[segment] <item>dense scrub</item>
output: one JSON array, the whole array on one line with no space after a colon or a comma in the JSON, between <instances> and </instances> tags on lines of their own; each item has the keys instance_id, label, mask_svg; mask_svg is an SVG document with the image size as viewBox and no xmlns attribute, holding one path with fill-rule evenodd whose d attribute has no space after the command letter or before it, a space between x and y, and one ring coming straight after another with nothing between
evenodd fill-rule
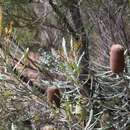
<instances>
[{"instance_id":1,"label":"dense scrub","mask_svg":"<svg viewBox=\"0 0 130 130\"><path fill-rule=\"evenodd\" d=\"M128 0L80 0L82 1L74 0L55 0L57 1L49 0L1 0L0 3L0 125L0 130L30 129L45 130L53 129L64 130L107 130L129 130L130 126L130 88L129 83L130 79L129 44L130 39L129 26L129 8L130 4Z\"/></svg>"}]
</instances>

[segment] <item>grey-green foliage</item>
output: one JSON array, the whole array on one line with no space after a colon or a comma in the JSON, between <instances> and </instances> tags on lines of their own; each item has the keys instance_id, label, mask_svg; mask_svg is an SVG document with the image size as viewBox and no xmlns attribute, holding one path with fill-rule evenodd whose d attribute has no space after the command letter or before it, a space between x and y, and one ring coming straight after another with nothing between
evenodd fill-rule
<instances>
[{"instance_id":1,"label":"grey-green foliage","mask_svg":"<svg viewBox=\"0 0 130 130\"><path fill-rule=\"evenodd\" d=\"M30 0L2 0L1 3L8 4L26 4L32 1Z\"/></svg>"},{"instance_id":2,"label":"grey-green foliage","mask_svg":"<svg viewBox=\"0 0 130 130\"><path fill-rule=\"evenodd\" d=\"M110 70L108 62L109 54L109 48L113 41L120 42L126 47L127 47L129 37L125 37L124 32L125 26L127 27L129 22L128 20L124 26L123 22L127 17L127 11L129 10L124 2L123 5L125 6L119 5L119 2L112 0L87 0L85 1L79 1L78 5L79 4L82 9L80 13L84 12L83 19L86 26L85 27L86 31L91 28L90 25L93 25L93 32L88 34L90 49L91 61L90 70L90 74L86 80L86 83L90 78L92 82L91 85L91 94L87 97L83 98L84 107L85 107L88 113L90 113L90 119L88 128L97 127L96 124L100 125L100 117L105 109L110 109L112 114L111 115L113 125L118 129L125 129L127 122L129 118L129 97L128 91L129 93L129 87L127 83L129 80L129 74L125 74L121 76L118 76L106 70ZM80 82L78 82L78 76L80 73L80 66L76 66L78 65L73 62L75 60L69 60L72 62L67 62L64 57L61 61L56 59L49 51L42 50L42 52L39 66L46 68L51 72L60 72L66 76L65 84L63 81L43 81L44 84L50 84L48 85L53 86L71 87L71 91L65 93L62 100L62 108L64 108L64 102L66 102L67 96L70 97L73 104L73 110L75 109L76 103L76 99L79 95L79 88L84 85ZM17 14L17 16L22 16L31 20L28 22L24 19L17 18L18 22L22 25L29 25L25 27L26 29L20 28L14 32L16 40L23 46L23 44L28 43L32 44L30 41L32 40L34 35L33 32L29 32L28 26L30 30L32 29L30 25L32 19L31 15L26 14L29 8L26 8L23 12L17 5L17 10L14 11L14 14ZM40 98L45 102L40 101L43 106L39 109L36 109L36 112L44 111L44 117L48 117L46 115L47 111L49 114L49 118L54 117L53 123L57 123L56 121L57 117L58 117L58 124L64 116L64 113L60 113L61 115L59 116L52 116L51 110L47 106L45 111L43 107L46 103L46 98L43 94ZM71 4L71 2L64 1L57 3L59 8L63 13L66 12L67 17L72 25L71 17L67 11L68 11L66 7L70 5L63 5L60 3L67 4ZM8 97L12 96L11 92L7 90L3 92L4 98L2 97L1 103L5 105ZM23 3L22 5L23 7L25 1L19 1L12 0L8 1L4 1L10 5L14 3L19 4ZM68 123L67 121L66 121L70 126L74 126L78 121L75 123L72 118L72 121ZM28 86L26 84L26 89L21 91L22 98L28 94L24 95L23 96L23 92L29 92L26 90ZM65 27L63 32L64 36L69 34L66 34L67 27L63 26ZM49 39L47 40L53 43L54 39ZM7 87L7 84L3 84L2 88L3 87ZM91 111L89 110L93 110L93 116L91 116ZM41 25L43 21L36 24ZM19 86L17 84L16 89L17 91ZM49 37L52 38L52 32ZM37 122L37 119L39 122L39 118L35 118ZM84 92L89 89L85 88ZM86 20L90 24L86 24ZM18 115L20 119L22 115ZM58 16L55 14L55 19ZM103 63L107 66L102 66ZM93 68L94 64L97 67ZM4 77L1 77L2 82ZM19 111L19 107L20 104L17 106ZM96 62L100 59L98 64ZM19 90L17 94L21 93ZM18 95L15 97L20 98ZM77 118L74 114L73 117ZM61 28L62 26L56 26ZM35 22L35 17L33 17ZM49 50L51 47L49 45ZM20 85L20 89L22 88ZM24 29L21 31L19 30ZM29 44L26 45L29 46Z\"/></svg>"}]
</instances>

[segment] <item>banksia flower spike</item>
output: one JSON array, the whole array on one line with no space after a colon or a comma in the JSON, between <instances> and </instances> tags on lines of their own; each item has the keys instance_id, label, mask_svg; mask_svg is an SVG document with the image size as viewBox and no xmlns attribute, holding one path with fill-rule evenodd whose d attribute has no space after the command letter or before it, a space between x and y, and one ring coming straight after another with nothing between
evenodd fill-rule
<instances>
[{"instance_id":1,"label":"banksia flower spike","mask_svg":"<svg viewBox=\"0 0 130 130\"><path fill-rule=\"evenodd\" d=\"M124 50L123 46L122 46L119 44L116 44L112 45L112 46L110 50L110 67L112 72L115 73L119 73L123 72L125 65Z\"/></svg>"},{"instance_id":2,"label":"banksia flower spike","mask_svg":"<svg viewBox=\"0 0 130 130\"><path fill-rule=\"evenodd\" d=\"M58 88L54 87L49 87L51 88L47 88L47 96L48 102L52 103L50 104L55 104L57 108L60 108L60 97L61 99L60 90Z\"/></svg>"}]
</instances>

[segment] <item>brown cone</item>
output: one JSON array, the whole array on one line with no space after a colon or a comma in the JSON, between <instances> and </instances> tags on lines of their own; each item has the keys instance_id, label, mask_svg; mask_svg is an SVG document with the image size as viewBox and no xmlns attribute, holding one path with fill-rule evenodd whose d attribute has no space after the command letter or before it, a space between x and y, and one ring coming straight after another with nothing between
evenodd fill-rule
<instances>
[{"instance_id":1,"label":"brown cone","mask_svg":"<svg viewBox=\"0 0 130 130\"><path fill-rule=\"evenodd\" d=\"M110 52L110 67L113 73L119 73L123 72L125 65L124 50L124 48L119 44L115 44L113 45L112 46Z\"/></svg>"},{"instance_id":2,"label":"brown cone","mask_svg":"<svg viewBox=\"0 0 130 130\"><path fill-rule=\"evenodd\" d=\"M60 94L60 90L58 88L54 87L53 88L51 87L52 88L47 88L47 98L49 102L53 104L54 103L58 109L59 107L60 109L60 97L61 99Z\"/></svg>"}]
</instances>

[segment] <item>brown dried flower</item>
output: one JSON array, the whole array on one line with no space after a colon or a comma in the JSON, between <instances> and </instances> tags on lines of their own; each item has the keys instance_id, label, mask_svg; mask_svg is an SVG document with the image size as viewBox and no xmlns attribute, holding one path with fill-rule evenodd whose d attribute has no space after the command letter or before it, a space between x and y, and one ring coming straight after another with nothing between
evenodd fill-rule
<instances>
[{"instance_id":1,"label":"brown dried flower","mask_svg":"<svg viewBox=\"0 0 130 130\"><path fill-rule=\"evenodd\" d=\"M113 73L119 73L123 72L125 65L124 50L124 48L119 44L115 44L113 45L112 46L110 52L110 67Z\"/></svg>"},{"instance_id":2,"label":"brown dried flower","mask_svg":"<svg viewBox=\"0 0 130 130\"><path fill-rule=\"evenodd\" d=\"M60 90L58 88L54 87L51 87L47 88L47 98L49 102L56 105L56 107L58 107L59 109L60 105L60 97L61 99Z\"/></svg>"}]
</instances>

